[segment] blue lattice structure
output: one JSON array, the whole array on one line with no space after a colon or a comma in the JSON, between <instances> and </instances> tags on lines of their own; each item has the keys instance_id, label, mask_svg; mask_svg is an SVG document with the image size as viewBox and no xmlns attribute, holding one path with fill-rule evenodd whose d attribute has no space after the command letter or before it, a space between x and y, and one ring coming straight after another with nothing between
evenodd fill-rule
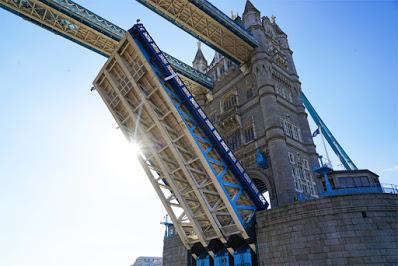
<instances>
[{"instance_id":1,"label":"blue lattice structure","mask_svg":"<svg viewBox=\"0 0 398 266\"><path fill-rule=\"evenodd\" d=\"M140 161L172 220L174 227L185 245L197 255L202 254L203 250L212 255L220 249L234 252L233 244L229 244L230 239L241 239L241 245L249 245L254 249L250 236L256 211L267 209L268 204L224 140L173 68L151 37L142 24L136 24L121 41L114 54L109 59L94 82L95 87L109 108L127 138L135 140L141 145L143 154Z\"/></svg>"}]
</instances>

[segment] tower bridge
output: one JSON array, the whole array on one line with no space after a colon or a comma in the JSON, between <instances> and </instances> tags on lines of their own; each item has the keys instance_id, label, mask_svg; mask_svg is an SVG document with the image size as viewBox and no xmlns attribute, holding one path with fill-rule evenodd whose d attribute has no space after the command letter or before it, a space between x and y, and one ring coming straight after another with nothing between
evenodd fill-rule
<instances>
[{"instance_id":1,"label":"tower bridge","mask_svg":"<svg viewBox=\"0 0 398 266\"><path fill-rule=\"evenodd\" d=\"M274 225L282 216L288 228L295 220L291 207L301 202L296 209L305 217L305 208L319 208L323 203L341 205L339 197L330 201L329 196L353 195L350 199L361 212L363 219L367 217L365 206L373 204L371 197L361 196L358 201L354 194L377 195L375 201L395 203L397 198L384 196L377 175L367 170L359 170L333 135L307 98L303 93L286 35L273 18L261 17L261 12L248 0L242 17L230 18L206 0L137 0L142 4L216 50L217 54L209 66L199 47L192 67L161 51L143 24L137 23L128 32L70 0L0 0L1 7L25 19L108 58L93 84L128 140L137 142L141 149L139 160L172 221L171 229L177 233L165 239L164 265L261 265L283 261L272 256L280 239L275 237L270 240L269 235L279 235L280 228ZM313 141L316 132L327 141L346 169L345 171L334 171L327 162L320 160ZM305 108L319 128L311 133ZM397 209L384 204L381 213L389 214ZM173 256L173 252L180 247L184 248L186 256ZM351 212L335 211L342 219L353 216ZM374 221L390 228L390 222L386 219ZM356 184L361 180L361 187L347 187L349 180ZM286 262L291 262L291 253L285 254ZM263 197L266 190L269 194L270 203ZM329 219L325 211L318 219ZM294 243L285 244L285 249L291 248ZM325 238L330 231L324 231ZM268 211L270 204L274 210Z\"/></svg>"}]
</instances>

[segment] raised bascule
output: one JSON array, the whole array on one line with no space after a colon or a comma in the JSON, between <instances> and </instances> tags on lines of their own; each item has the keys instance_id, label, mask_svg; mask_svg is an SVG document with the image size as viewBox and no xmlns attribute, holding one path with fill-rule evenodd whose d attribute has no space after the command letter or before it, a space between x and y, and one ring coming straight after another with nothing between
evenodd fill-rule
<instances>
[{"instance_id":1,"label":"raised bascule","mask_svg":"<svg viewBox=\"0 0 398 266\"><path fill-rule=\"evenodd\" d=\"M307 263L318 258L314 251L318 246L311 241L308 246L316 245L313 250L307 250L307 260L289 251L295 248L297 240L286 242L282 250L277 243L280 229L272 227L284 214L275 215L276 211L291 212L292 205L308 204L308 211L339 195L381 195L383 191L377 175L367 170L359 170L335 138L302 91L286 35L276 23L275 18L261 17L260 13L249 0L242 16L228 17L206 0L137 0L216 51L215 57L209 66L199 47L192 67L163 52L141 22L126 31L70 0L0 0L0 6L8 11L109 58L92 84L109 109L127 139L136 142L140 148L139 160L171 219L171 223L166 223L168 234L165 236L164 265L265 265ZM318 127L317 131L326 140L346 170L334 171L328 162L319 160L305 111L305 107ZM289 214L285 220L286 228L295 216ZM353 254L344 255L344 263L348 265ZM390 207L378 211L384 213L397 211ZM386 220L376 221L386 227L392 226ZM358 208L365 219L368 216L361 205ZM333 228L343 236L346 229ZM271 202L267 202L264 196L267 191ZM327 258L321 258L318 263L323 264ZM306 219L306 212L302 212L302 220ZM322 235L326 240L330 230ZM343 218L353 214L341 214ZM320 222L326 216L317 217ZM387 198L394 203L396 198Z\"/></svg>"}]
</instances>

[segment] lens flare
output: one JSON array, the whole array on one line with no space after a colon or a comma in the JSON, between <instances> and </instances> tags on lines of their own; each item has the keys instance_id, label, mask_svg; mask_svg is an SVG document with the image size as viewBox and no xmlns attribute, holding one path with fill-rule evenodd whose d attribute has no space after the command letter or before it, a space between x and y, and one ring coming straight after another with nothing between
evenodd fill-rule
<instances>
[{"instance_id":1,"label":"lens flare","mask_svg":"<svg viewBox=\"0 0 398 266\"><path fill-rule=\"evenodd\" d=\"M130 150L134 156L136 156L140 155L141 151L140 152L140 147L137 142L132 141L130 144Z\"/></svg>"}]
</instances>

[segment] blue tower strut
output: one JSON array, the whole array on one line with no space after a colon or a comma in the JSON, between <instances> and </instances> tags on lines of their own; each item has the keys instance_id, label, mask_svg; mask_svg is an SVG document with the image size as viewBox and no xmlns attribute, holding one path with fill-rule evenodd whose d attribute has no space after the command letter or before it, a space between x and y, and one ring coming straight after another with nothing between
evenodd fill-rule
<instances>
[{"instance_id":1,"label":"blue tower strut","mask_svg":"<svg viewBox=\"0 0 398 266\"><path fill-rule=\"evenodd\" d=\"M248 195L254 206L238 206L237 199L243 191L239 190L239 195L229 199L237 214L239 209L264 210L268 208L268 203L257 188L233 153L226 144L223 139L194 98L181 81L176 75L172 67L146 30L143 25L139 23L134 26L128 31L137 42L143 52L149 56L150 62L159 66L154 68L162 78L173 77L166 82L172 88L170 89L165 84L164 88L172 100L181 117L189 129L196 142L205 156L214 173L226 193L226 186L232 186L238 189L238 185L229 183L221 178L230 170ZM208 155L213 149L222 157L222 161L217 161ZM211 146L206 150L202 150L200 143L206 143ZM216 172L212 165L215 164L224 169L220 172ZM195 133L198 129L205 137L199 135ZM242 217L238 215L243 225L248 225L242 221Z\"/></svg>"},{"instance_id":2,"label":"blue tower strut","mask_svg":"<svg viewBox=\"0 0 398 266\"><path fill-rule=\"evenodd\" d=\"M348 155L335 138L324 122L322 120L312 105L304 94L303 91L301 94L301 98L305 107L308 111L311 116L322 132L323 135L329 144L332 149L338 157L345 168L347 170L356 170L358 169L354 163L350 158Z\"/></svg>"}]
</instances>

